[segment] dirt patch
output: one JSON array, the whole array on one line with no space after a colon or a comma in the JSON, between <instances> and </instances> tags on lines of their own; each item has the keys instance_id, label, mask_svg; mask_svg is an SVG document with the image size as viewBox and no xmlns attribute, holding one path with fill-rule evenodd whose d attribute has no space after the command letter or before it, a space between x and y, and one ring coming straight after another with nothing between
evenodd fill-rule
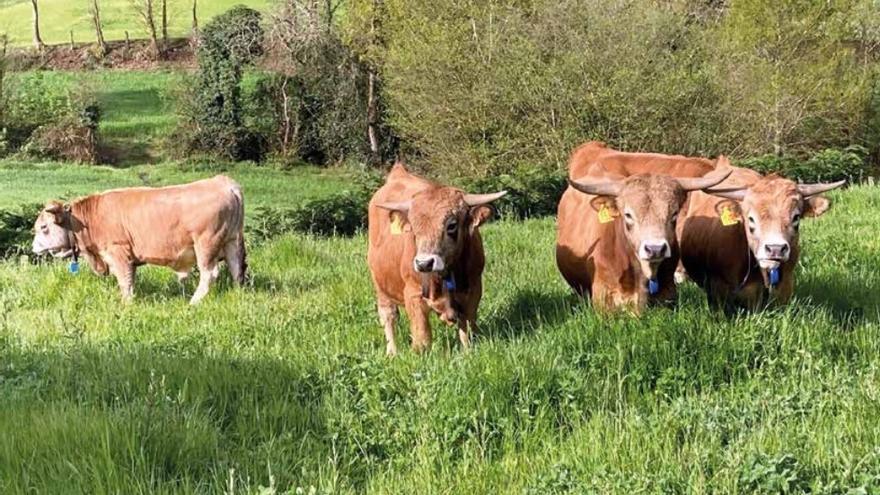
<instances>
[{"instance_id":1,"label":"dirt patch","mask_svg":"<svg viewBox=\"0 0 880 495\"><path fill-rule=\"evenodd\" d=\"M162 68L193 68L197 65L193 44L189 38L177 38L169 40L168 46L159 60L152 56L149 40L113 41L107 43L108 53L100 58L95 43L83 43L47 46L41 53L31 49L17 49L10 52L10 68L21 71L38 69L59 70L90 70L100 68L139 70Z\"/></svg>"}]
</instances>

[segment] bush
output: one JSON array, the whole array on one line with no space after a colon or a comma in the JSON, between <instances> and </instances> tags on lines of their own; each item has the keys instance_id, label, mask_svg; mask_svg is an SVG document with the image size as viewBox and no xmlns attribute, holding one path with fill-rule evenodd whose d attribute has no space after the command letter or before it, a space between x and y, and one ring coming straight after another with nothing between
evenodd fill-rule
<instances>
[{"instance_id":1,"label":"bush","mask_svg":"<svg viewBox=\"0 0 880 495\"><path fill-rule=\"evenodd\" d=\"M741 161L741 165L754 170L763 174L775 173L799 182L807 183L830 182L841 180L846 180L850 183L859 183L865 180L870 174L870 167L867 161L868 150L860 146L852 146L842 149L826 149L818 152L804 160L791 155L778 156L774 155L767 155Z\"/></svg>"},{"instance_id":2,"label":"bush","mask_svg":"<svg viewBox=\"0 0 880 495\"><path fill-rule=\"evenodd\" d=\"M26 204L10 210L0 210L0 259L30 253L30 244L33 238L33 225L43 206L37 204Z\"/></svg>"},{"instance_id":3,"label":"bush","mask_svg":"<svg viewBox=\"0 0 880 495\"><path fill-rule=\"evenodd\" d=\"M241 94L241 83L243 69L261 55L263 35L260 12L241 6L237 6L210 21L202 32L198 51L199 71L195 89L184 93L181 103L181 124L173 139L177 140L183 154L204 153L236 160L261 160L267 151L266 139L246 127L243 122Z\"/></svg>"},{"instance_id":4,"label":"bush","mask_svg":"<svg viewBox=\"0 0 880 495\"><path fill-rule=\"evenodd\" d=\"M501 216L519 219L544 216L552 216L556 214L558 203L567 185L567 176L561 173L545 170L537 167L518 170L512 174L502 174L466 181L463 188L470 192L491 192L507 190L508 194L503 198L495 203L496 208Z\"/></svg>"}]
</instances>

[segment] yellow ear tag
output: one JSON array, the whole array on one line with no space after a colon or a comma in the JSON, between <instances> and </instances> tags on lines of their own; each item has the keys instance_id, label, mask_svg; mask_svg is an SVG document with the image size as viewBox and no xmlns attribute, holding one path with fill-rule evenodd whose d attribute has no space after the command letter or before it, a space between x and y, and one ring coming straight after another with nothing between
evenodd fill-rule
<instances>
[{"instance_id":1,"label":"yellow ear tag","mask_svg":"<svg viewBox=\"0 0 880 495\"><path fill-rule=\"evenodd\" d=\"M723 226L730 226L735 225L740 223L740 218L728 207L723 207L721 212L720 219Z\"/></svg>"},{"instance_id":2,"label":"yellow ear tag","mask_svg":"<svg viewBox=\"0 0 880 495\"><path fill-rule=\"evenodd\" d=\"M598 213L598 219L601 224L605 224L614 221L614 216L608 206L603 204Z\"/></svg>"},{"instance_id":3,"label":"yellow ear tag","mask_svg":"<svg viewBox=\"0 0 880 495\"><path fill-rule=\"evenodd\" d=\"M394 235L400 235L403 231L403 227L401 217L398 215L394 215L390 227L391 233Z\"/></svg>"}]
</instances>

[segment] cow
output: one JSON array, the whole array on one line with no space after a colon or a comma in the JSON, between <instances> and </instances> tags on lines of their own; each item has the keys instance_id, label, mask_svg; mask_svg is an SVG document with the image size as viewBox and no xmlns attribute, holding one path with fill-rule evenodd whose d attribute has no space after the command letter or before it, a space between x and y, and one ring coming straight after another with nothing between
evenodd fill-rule
<instances>
[{"instance_id":1,"label":"cow","mask_svg":"<svg viewBox=\"0 0 880 495\"><path fill-rule=\"evenodd\" d=\"M557 265L566 282L580 295L589 296L595 308L605 311L624 307L640 313L648 304L672 302L676 296L674 274L678 261L678 243L675 235L676 219L690 191L706 189L723 181L730 171L712 172L711 176L692 178L673 178L668 175L637 173L623 177L620 172L628 173L622 166L609 171L601 161L584 161L584 146L575 150L570 161L569 186L561 198L558 209L556 255Z\"/></svg>"},{"instance_id":2,"label":"cow","mask_svg":"<svg viewBox=\"0 0 880 495\"><path fill-rule=\"evenodd\" d=\"M181 283L188 277L194 265L199 267L200 281L190 303L197 304L206 296L212 283L219 275L219 263L225 259L235 283L243 284L246 277L246 255L243 236L244 214L243 196L240 186L228 177L218 176L184 185L156 188L141 187L111 190L83 197L67 203L51 200L39 213L34 228L33 252L37 254L49 253L56 257L73 257L71 268L75 272L81 255L97 274L114 274L124 300L129 301L133 296L136 268L145 264L165 266L175 271Z\"/></svg>"},{"instance_id":3,"label":"cow","mask_svg":"<svg viewBox=\"0 0 880 495\"><path fill-rule=\"evenodd\" d=\"M792 296L795 283L795 268L799 258L799 226L803 218L820 216L830 208L830 201L821 194L842 186L846 181L823 184L800 184L776 175L763 176L753 170L727 166L733 172L726 181L712 190L693 194L680 222L681 261L688 276L705 290L710 304L729 311L738 308L753 310L770 304L786 304Z\"/></svg>"},{"instance_id":4,"label":"cow","mask_svg":"<svg viewBox=\"0 0 880 495\"><path fill-rule=\"evenodd\" d=\"M489 194L468 194L461 190L431 182L408 172L403 164L398 162L391 169L384 184L372 197L368 210L369 245L367 258L376 294L379 318L386 336L386 354L393 357L397 352L394 335L399 305L404 307L410 320L412 348L417 351L429 350L432 339L429 317L431 312L437 313L446 323L457 323L459 341L465 350L469 347L471 335L477 331L476 321L478 308L482 295L482 275L485 259L479 227L495 215L491 203L506 195L505 191Z\"/></svg>"}]
</instances>

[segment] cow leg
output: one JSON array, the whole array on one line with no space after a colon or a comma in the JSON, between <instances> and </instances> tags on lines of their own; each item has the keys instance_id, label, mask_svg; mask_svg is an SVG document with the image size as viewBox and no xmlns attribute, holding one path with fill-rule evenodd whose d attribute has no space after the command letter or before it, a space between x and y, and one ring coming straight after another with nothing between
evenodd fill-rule
<instances>
[{"instance_id":1,"label":"cow leg","mask_svg":"<svg viewBox=\"0 0 880 495\"><path fill-rule=\"evenodd\" d=\"M208 294L211 284L219 277L219 266L215 260L214 262L207 264L199 263L200 278L198 287L189 304L193 305L197 304Z\"/></svg>"},{"instance_id":2,"label":"cow leg","mask_svg":"<svg viewBox=\"0 0 880 495\"><path fill-rule=\"evenodd\" d=\"M135 280L135 266L128 260L118 256L112 256L107 261L108 268L117 280L118 285L123 299L127 302L133 298L133 292Z\"/></svg>"},{"instance_id":3,"label":"cow leg","mask_svg":"<svg viewBox=\"0 0 880 495\"><path fill-rule=\"evenodd\" d=\"M243 238L239 236L237 239L229 243L225 247L225 258L232 277L236 284L240 286L245 283L246 275L245 247L244 246Z\"/></svg>"},{"instance_id":4,"label":"cow leg","mask_svg":"<svg viewBox=\"0 0 880 495\"><path fill-rule=\"evenodd\" d=\"M406 311L411 323L411 331L412 347L414 351L421 352L430 348L432 341L432 336L428 316L429 318L428 310L424 304L422 299L421 288L417 288L415 292L406 295Z\"/></svg>"},{"instance_id":5,"label":"cow leg","mask_svg":"<svg viewBox=\"0 0 880 495\"><path fill-rule=\"evenodd\" d=\"M399 311L397 305L386 299L380 299L377 305L380 322L383 326L386 340L386 355L393 358L397 353L397 349L395 339L395 326L399 315Z\"/></svg>"},{"instance_id":6,"label":"cow leg","mask_svg":"<svg viewBox=\"0 0 880 495\"><path fill-rule=\"evenodd\" d=\"M185 296L186 290L185 284L192 273L188 270L186 271L179 271L175 272L176 274L179 286L180 286L181 294Z\"/></svg>"}]
</instances>

